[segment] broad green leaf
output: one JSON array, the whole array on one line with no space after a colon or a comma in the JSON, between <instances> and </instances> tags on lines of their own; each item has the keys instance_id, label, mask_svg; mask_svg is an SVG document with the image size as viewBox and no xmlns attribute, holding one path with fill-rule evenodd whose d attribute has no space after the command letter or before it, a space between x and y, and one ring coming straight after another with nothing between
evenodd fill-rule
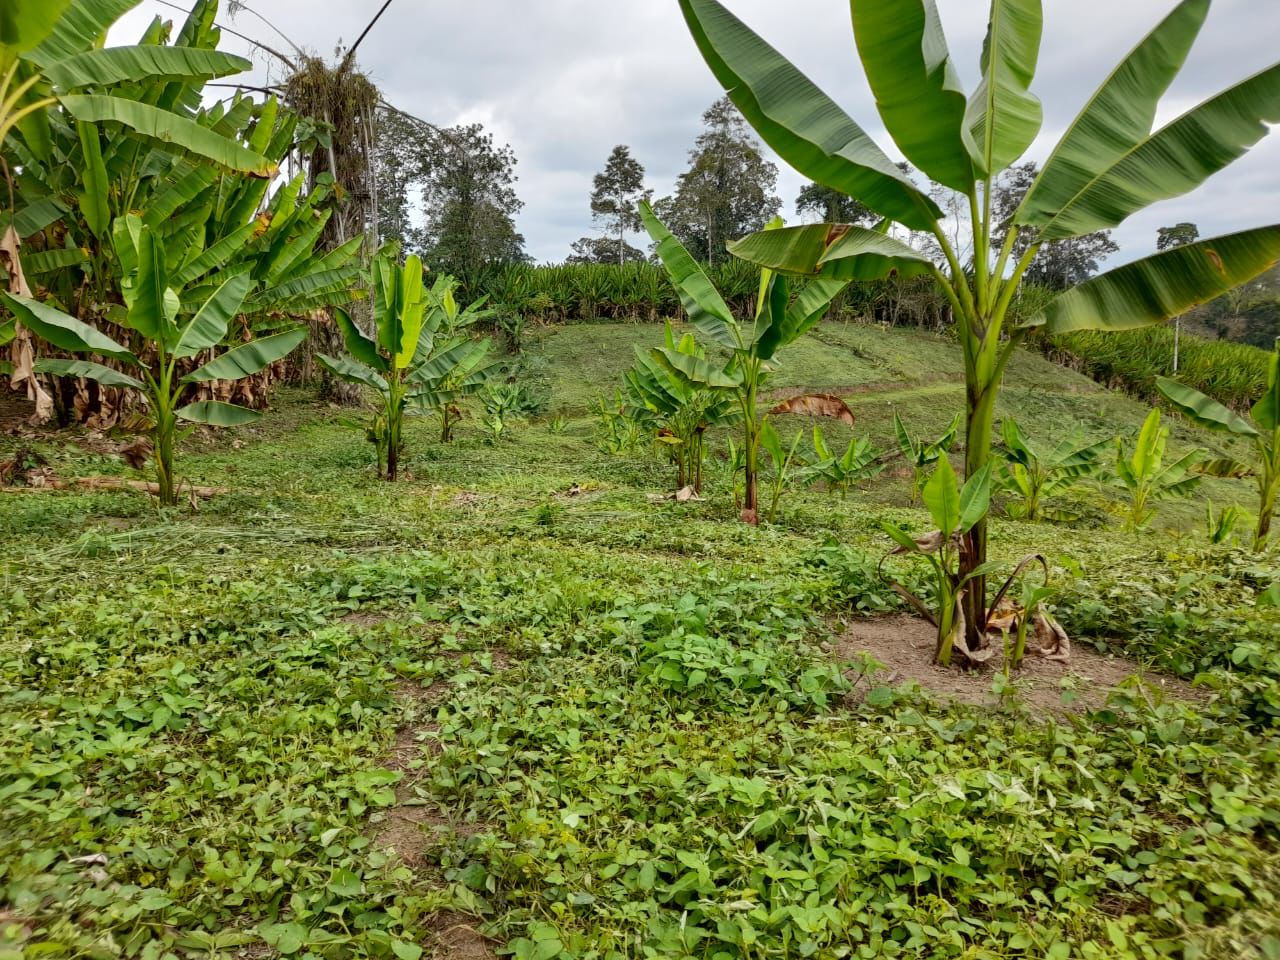
<instances>
[{"instance_id":1,"label":"broad green leaf","mask_svg":"<svg viewBox=\"0 0 1280 960\"><path fill-rule=\"evenodd\" d=\"M259 227L256 221L250 221L210 246L173 275L174 283L180 287L186 286L204 274L227 264L236 254L241 252Z\"/></svg>"},{"instance_id":2,"label":"broad green leaf","mask_svg":"<svg viewBox=\"0 0 1280 960\"><path fill-rule=\"evenodd\" d=\"M1253 406L1251 413L1254 420L1265 431L1274 431L1280 427L1280 339L1278 339L1269 362L1269 374L1266 389L1261 399Z\"/></svg>"},{"instance_id":3,"label":"broad green leaf","mask_svg":"<svg viewBox=\"0 0 1280 960\"><path fill-rule=\"evenodd\" d=\"M947 455L942 453L933 472L924 485L922 491L922 498L944 539L950 536L958 529L960 522L960 495L956 476Z\"/></svg>"},{"instance_id":4,"label":"broad green leaf","mask_svg":"<svg viewBox=\"0 0 1280 960\"><path fill-rule=\"evenodd\" d=\"M724 7L718 0L680 0L681 9L702 55L728 95L765 142L802 175L858 199L873 210L916 230L929 231L942 214L937 205L923 195L851 118L803 74Z\"/></svg>"},{"instance_id":5,"label":"broad green leaf","mask_svg":"<svg viewBox=\"0 0 1280 960\"><path fill-rule=\"evenodd\" d=\"M1168 434L1167 428L1161 428L1161 415L1159 409L1152 409L1147 416L1139 433L1130 465L1136 477L1140 478L1155 474L1160 469Z\"/></svg>"},{"instance_id":6,"label":"broad green leaf","mask_svg":"<svg viewBox=\"0 0 1280 960\"><path fill-rule=\"evenodd\" d=\"M1036 70L1043 27L1041 0L992 0L988 28L981 59L982 80L969 101L965 118L976 150L973 159L979 173L992 178L1020 158L1037 136L1043 120L1042 104L1029 90Z\"/></svg>"},{"instance_id":7,"label":"broad green leaf","mask_svg":"<svg viewBox=\"0 0 1280 960\"><path fill-rule=\"evenodd\" d=\"M379 255L373 260L372 273L374 293L374 321L378 345L390 356L394 356L399 349L401 339L399 298L400 294L399 269L388 255Z\"/></svg>"},{"instance_id":8,"label":"broad green leaf","mask_svg":"<svg viewBox=\"0 0 1280 960\"><path fill-rule=\"evenodd\" d=\"M1195 389L1168 378L1161 377L1156 380L1157 388L1179 411L1197 423L1209 429L1222 430L1239 435L1257 435L1258 431L1247 421L1223 405Z\"/></svg>"},{"instance_id":9,"label":"broad green leaf","mask_svg":"<svg viewBox=\"0 0 1280 960\"><path fill-rule=\"evenodd\" d=\"M1115 269L1068 290L1051 301L1042 312L1028 321L1027 326L1044 326L1048 333L1056 335L1074 330L1118 330L1144 326L1179 316L1198 304L1208 302L1269 269L1280 259L1280 225L1273 225L1177 247Z\"/></svg>"},{"instance_id":10,"label":"broad green leaf","mask_svg":"<svg viewBox=\"0 0 1280 960\"><path fill-rule=\"evenodd\" d=\"M177 333L172 321L164 247L151 230L143 228L136 240L137 271L131 286L124 291L129 308L123 322L149 339L162 342L170 346L176 341Z\"/></svg>"},{"instance_id":11,"label":"broad green leaf","mask_svg":"<svg viewBox=\"0 0 1280 960\"><path fill-rule=\"evenodd\" d=\"M335 358L322 354L316 354L317 360L334 375L348 382L366 386L379 392L387 391L388 385L385 379L376 372L346 357Z\"/></svg>"},{"instance_id":12,"label":"broad green leaf","mask_svg":"<svg viewBox=\"0 0 1280 960\"><path fill-rule=\"evenodd\" d=\"M1179 72L1208 12L1211 0L1183 0L1124 60L1093 95L1054 150L1015 214L1016 224L1042 227L1099 172L1120 158L1150 133L1160 99Z\"/></svg>"},{"instance_id":13,"label":"broad green leaf","mask_svg":"<svg viewBox=\"0 0 1280 960\"><path fill-rule=\"evenodd\" d=\"M643 224L656 245L656 252L670 278L682 304L693 326L709 338L731 350L740 348L740 332L729 308L701 268L680 242L654 214L649 204L645 202L640 205L640 213Z\"/></svg>"},{"instance_id":14,"label":"broad green leaf","mask_svg":"<svg viewBox=\"0 0 1280 960\"><path fill-rule=\"evenodd\" d=\"M80 206L86 222L94 236L100 238L108 231L111 219L109 206L107 173L103 159L97 126L78 121L76 125L83 156L83 168L82 173L84 190L80 197Z\"/></svg>"},{"instance_id":15,"label":"broad green leaf","mask_svg":"<svg viewBox=\"0 0 1280 960\"><path fill-rule=\"evenodd\" d=\"M49 197L36 200L17 210L11 219L7 209L0 209L0 232L11 224L20 237L29 237L51 225L64 215L66 211L61 202L55 198Z\"/></svg>"},{"instance_id":16,"label":"broad green leaf","mask_svg":"<svg viewBox=\"0 0 1280 960\"><path fill-rule=\"evenodd\" d=\"M915 540L907 533L896 526L886 521L881 521L881 528L897 543L906 550L913 553L920 553L919 547Z\"/></svg>"},{"instance_id":17,"label":"broad green leaf","mask_svg":"<svg viewBox=\"0 0 1280 960\"><path fill-rule=\"evenodd\" d=\"M84 251L78 248L55 248L50 250L29 252L23 252L21 259L24 273L30 276L58 271L86 263L88 259Z\"/></svg>"},{"instance_id":18,"label":"broad green leaf","mask_svg":"<svg viewBox=\"0 0 1280 960\"><path fill-rule=\"evenodd\" d=\"M1055 214L1040 234L1044 240L1074 237L1120 224L1132 214L1156 202L1187 193L1243 155L1268 132L1267 123L1280 122L1280 64L1274 65L1194 108L1139 143L1110 166L1094 168L1099 172Z\"/></svg>"},{"instance_id":19,"label":"broad green leaf","mask_svg":"<svg viewBox=\"0 0 1280 960\"><path fill-rule=\"evenodd\" d=\"M729 252L740 259L787 274L813 276L842 281L866 281L882 279L895 274L906 277L927 274L932 266L926 257L908 245L874 230L848 225L816 224L756 232L728 245Z\"/></svg>"},{"instance_id":20,"label":"broad green leaf","mask_svg":"<svg viewBox=\"0 0 1280 960\"><path fill-rule=\"evenodd\" d=\"M411 254L406 260L401 272L401 288L399 296L400 310L400 335L394 351L394 363L398 369L405 369L411 364L417 351L418 342L422 332L427 307L425 290L422 279L423 269L420 257Z\"/></svg>"},{"instance_id":21,"label":"broad green leaf","mask_svg":"<svg viewBox=\"0 0 1280 960\"><path fill-rule=\"evenodd\" d=\"M889 133L909 161L935 181L967 195L972 191L975 179L970 152L975 149L965 119L967 99L949 51L934 0L850 0L856 45L881 117Z\"/></svg>"},{"instance_id":22,"label":"broad green leaf","mask_svg":"<svg viewBox=\"0 0 1280 960\"><path fill-rule=\"evenodd\" d=\"M194 204L197 198L214 183L220 172L217 167L207 164L184 164L175 171L176 176L171 186L164 188L157 186L157 192L152 195L143 214L143 223L154 228L160 227L182 210Z\"/></svg>"},{"instance_id":23,"label":"broad green leaf","mask_svg":"<svg viewBox=\"0 0 1280 960\"><path fill-rule=\"evenodd\" d=\"M264 157L190 119L148 104L119 97L102 95L76 95L61 97L60 102L78 120L86 122L114 121L122 124L139 134L177 147L234 171L257 177L270 178L276 173L276 165Z\"/></svg>"},{"instance_id":24,"label":"broad green leaf","mask_svg":"<svg viewBox=\"0 0 1280 960\"><path fill-rule=\"evenodd\" d=\"M988 460L981 468L967 479L959 495L959 522L958 529L961 534L966 533L987 514L990 503L991 477L994 461Z\"/></svg>"},{"instance_id":25,"label":"broad green leaf","mask_svg":"<svg viewBox=\"0 0 1280 960\"><path fill-rule=\"evenodd\" d=\"M27 57L43 71L99 43L105 36L108 28L118 19L138 4L141 0L74 0L57 21L51 32Z\"/></svg>"},{"instance_id":26,"label":"broad green leaf","mask_svg":"<svg viewBox=\"0 0 1280 960\"><path fill-rule=\"evenodd\" d=\"M298 328L259 338L231 349L210 361L184 377L182 382L201 382L218 379L235 380L257 373L270 364L284 357L306 339L307 332L304 327Z\"/></svg>"},{"instance_id":27,"label":"broad green leaf","mask_svg":"<svg viewBox=\"0 0 1280 960\"><path fill-rule=\"evenodd\" d=\"M113 368L91 361L55 358L40 358L33 363L35 372L49 373L61 376L80 377L90 379L109 387L126 387L142 390L146 389L144 383Z\"/></svg>"},{"instance_id":28,"label":"broad green leaf","mask_svg":"<svg viewBox=\"0 0 1280 960\"><path fill-rule=\"evenodd\" d=\"M218 344L225 336L230 322L238 313L252 285L252 278L246 272L229 277L202 306L182 330L173 351L175 357L189 357Z\"/></svg>"},{"instance_id":29,"label":"broad green leaf","mask_svg":"<svg viewBox=\"0 0 1280 960\"><path fill-rule=\"evenodd\" d=\"M754 353L763 360L770 360L780 348L796 341L821 320L828 310L832 301L846 288L847 281L820 279L808 282L794 301L785 308L781 316L757 337Z\"/></svg>"},{"instance_id":30,"label":"broad green leaf","mask_svg":"<svg viewBox=\"0 0 1280 960\"><path fill-rule=\"evenodd\" d=\"M1246 478L1254 475L1255 471L1251 466L1228 457L1208 460L1197 464L1195 468L1197 473L1220 478L1237 479Z\"/></svg>"},{"instance_id":31,"label":"broad green leaf","mask_svg":"<svg viewBox=\"0 0 1280 960\"><path fill-rule=\"evenodd\" d=\"M361 363L380 371L386 371L389 367L387 360L380 355L376 344L362 333L346 311L335 307L333 311L335 321L343 336L346 347L351 356Z\"/></svg>"},{"instance_id":32,"label":"broad green leaf","mask_svg":"<svg viewBox=\"0 0 1280 960\"><path fill-rule=\"evenodd\" d=\"M704 359L663 348L655 348L650 351L650 356L663 367L689 383L714 389L735 389L741 385L740 377L734 376Z\"/></svg>"},{"instance_id":33,"label":"broad green leaf","mask_svg":"<svg viewBox=\"0 0 1280 960\"><path fill-rule=\"evenodd\" d=\"M178 408L175 412L178 418L190 422L225 427L239 426L260 420L261 416L259 412L239 405L218 401L197 401Z\"/></svg>"},{"instance_id":34,"label":"broad green leaf","mask_svg":"<svg viewBox=\"0 0 1280 960\"><path fill-rule=\"evenodd\" d=\"M23 325L54 346L72 352L93 353L138 363L137 358L123 346L91 326L47 304L16 294L10 294L0 291L0 297Z\"/></svg>"},{"instance_id":35,"label":"broad green leaf","mask_svg":"<svg viewBox=\"0 0 1280 960\"><path fill-rule=\"evenodd\" d=\"M37 46L49 36L69 5L70 0L6 0L0 7L0 65L6 66L3 47L8 47L15 52L29 51Z\"/></svg>"},{"instance_id":36,"label":"broad green leaf","mask_svg":"<svg viewBox=\"0 0 1280 960\"><path fill-rule=\"evenodd\" d=\"M207 80L248 71L252 68L251 62L241 57L215 50L156 45L141 45L89 50L51 65L43 71L45 78L62 90L91 86L108 86L123 82L151 82L180 79Z\"/></svg>"}]
</instances>

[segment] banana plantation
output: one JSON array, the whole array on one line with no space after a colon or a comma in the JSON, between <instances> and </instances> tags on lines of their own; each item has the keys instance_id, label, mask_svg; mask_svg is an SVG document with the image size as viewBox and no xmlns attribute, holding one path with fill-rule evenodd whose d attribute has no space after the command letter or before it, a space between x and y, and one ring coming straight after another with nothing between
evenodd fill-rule
<instances>
[{"instance_id":1,"label":"banana plantation","mask_svg":"<svg viewBox=\"0 0 1280 960\"><path fill-rule=\"evenodd\" d=\"M363 3L321 15L290 0L0 0L0 960L790 958L1280 958L1280 224L1266 135L1280 119L1280 64L1238 79L1257 37L1280 29L1269 4L1141 0L1122 16L1082 0L1072 30L1038 0L854 0L781 12L758 0L678 0L608 13L577 0L546 10L504 1L485 48L502 59L510 31L547 38L502 64L458 66L476 41L450 34L477 14ZM589 193L593 230L565 254L563 185ZM683 163L688 84L716 99ZM653 179L624 144L590 177L600 137L632 136L655 164ZM1227 31L1253 45L1210 72L1196 55ZM646 105L605 78L597 38ZM1081 22L1125 54L1079 50ZM824 91L817 81L854 74L867 88ZM778 25L805 22L816 55ZM775 194L798 183L794 217Z\"/></svg>"}]
</instances>

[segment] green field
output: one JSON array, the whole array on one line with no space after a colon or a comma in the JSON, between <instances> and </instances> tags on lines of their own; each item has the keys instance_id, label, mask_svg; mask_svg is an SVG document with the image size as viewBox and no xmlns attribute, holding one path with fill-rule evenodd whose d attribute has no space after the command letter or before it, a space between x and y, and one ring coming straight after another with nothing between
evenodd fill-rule
<instances>
[{"instance_id":1,"label":"green field","mask_svg":"<svg viewBox=\"0 0 1280 960\"><path fill-rule=\"evenodd\" d=\"M1197 502L1162 508L1154 531L1130 537L1097 519L1114 492L1088 492L1096 519L1074 528L995 521L994 556L1045 552L1063 576L1055 607L1078 647L1122 654L1150 683L1132 680L1110 698L1068 670L1058 683L1068 714L1031 707L997 672L970 679L998 705L974 710L838 657L825 644L851 620L900 609L874 568L889 545L880 520L927 529L900 475L840 499L815 490L788 493L776 525L737 524L716 437L704 502L658 502L671 472L646 449L615 458L598 449L592 399L615 388L634 346L658 342L656 327L591 324L538 331L524 361L550 407L494 446L471 415L448 448L423 421L410 430L407 483L377 482L361 414L283 391L260 427L188 439L181 460L187 479L231 488L198 508L162 514L142 495L125 491L0 492L5 591L0 606L0 795L7 822L0 858L5 956L211 955L618 957L672 956L1269 957L1280 942L1280 743L1277 739L1280 613L1263 595L1280 576L1276 562L1204 544ZM942 427L962 400L955 345L931 336L828 324L786 354L772 386L847 392L861 432L888 443L893 408L924 433ZM1027 353L1012 368L1003 403L1035 437L1134 433L1146 407ZM108 439L77 433L0 438L0 455L40 454L54 477L129 474ZM1179 425L1174 445L1213 447L1213 438ZM1157 681L1162 672L1199 683L1167 697ZM1224 480L1214 498L1247 495Z\"/></svg>"}]
</instances>

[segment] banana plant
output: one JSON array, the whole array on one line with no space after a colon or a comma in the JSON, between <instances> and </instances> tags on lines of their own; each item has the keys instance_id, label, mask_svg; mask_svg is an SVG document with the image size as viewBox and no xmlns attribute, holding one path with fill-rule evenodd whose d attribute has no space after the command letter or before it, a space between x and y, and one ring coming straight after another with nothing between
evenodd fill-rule
<instances>
[{"instance_id":1,"label":"banana plant","mask_svg":"<svg viewBox=\"0 0 1280 960\"><path fill-rule=\"evenodd\" d=\"M962 414L957 414L942 435L933 441L916 437L910 434L897 412L894 412L894 429L900 453L913 470L911 503L915 504L930 467L937 463L941 456L951 452L955 445L963 419Z\"/></svg>"},{"instance_id":2,"label":"banana plant","mask_svg":"<svg viewBox=\"0 0 1280 960\"><path fill-rule=\"evenodd\" d=\"M482 297L462 309L454 296L461 283L451 275L440 275L427 291L429 310L426 325L441 342L452 342L459 350L453 363L442 365L439 376L418 394L417 404L438 414L441 426L440 442L451 443L460 410L457 404L461 398L477 394L484 389L499 367L489 356L488 341L472 341L461 336L466 329L493 315L493 311L483 307L488 297Z\"/></svg>"},{"instance_id":3,"label":"banana plant","mask_svg":"<svg viewBox=\"0 0 1280 960\"><path fill-rule=\"evenodd\" d=\"M314 251L335 202L331 181L322 176L314 189L303 195L304 175L269 191L272 177L301 137L298 117L271 98L258 102L240 93L205 106L202 92L208 81L249 68L248 60L216 50L220 37L214 0L199 0L178 28L155 19L134 46L98 49L107 28L133 3L71 0L48 37L21 57L18 71L37 78L31 91L47 94L48 108L17 125L3 147L19 159L11 223L24 242L23 266L32 283L44 288L73 316L115 337L109 318L122 298L123 274L111 241L111 226L118 217L137 212L169 251L168 273L184 297L178 322L194 313L230 273L249 272L255 285L241 309L242 323L259 333L281 328L321 307L350 301L357 286L360 238L322 255ZM38 0L36 7L47 12L57 5ZM18 10L36 0L18 0Z\"/></svg>"},{"instance_id":4,"label":"banana plant","mask_svg":"<svg viewBox=\"0 0 1280 960\"><path fill-rule=\"evenodd\" d=\"M489 342L460 337L439 337L442 312L430 309L421 260L411 255L399 266L393 251L382 251L372 260L371 283L374 293L374 338L367 337L343 309L334 310L349 356L316 355L320 363L339 379L369 388L379 398L379 409L370 432L379 452L379 475L390 481L397 481L403 448L403 422L407 409L431 409L483 384L487 376L482 360L489 350Z\"/></svg>"},{"instance_id":5,"label":"banana plant","mask_svg":"<svg viewBox=\"0 0 1280 960\"><path fill-rule=\"evenodd\" d=\"M1221 545L1230 541L1234 532L1244 515L1243 511L1235 504L1227 506L1216 512L1211 501L1206 505L1205 528L1207 538L1212 545Z\"/></svg>"},{"instance_id":6,"label":"banana plant","mask_svg":"<svg viewBox=\"0 0 1280 960\"><path fill-rule=\"evenodd\" d=\"M1209 10L1209 0L1182 0L1103 81L1053 150L1013 216L998 250L991 240L1002 231L992 204L996 179L1031 147L1042 126L1042 105L1032 92L1043 28L1042 0L991 0L978 87L966 96L933 0L850 0L855 43L883 124L899 150L933 185L963 194L968 210L964 245L955 244L942 208L817 85L716 0L678 0L697 48L724 90L764 141L802 176L857 200L884 219L878 229L849 224L818 224L753 234L730 245L731 253L764 268L807 277L859 280L931 275L952 309L965 368L966 474L975 475L991 460L995 406L1009 358L1031 331L1122 330L1167 320L1260 274L1280 258L1280 224L1190 243L1120 267L1058 294L1040 312L1024 317L1011 311L1022 278L1043 246L1113 227L1154 202L1185 194L1244 154L1280 117L1280 64L1269 67L1153 130L1161 99L1181 68ZM984 577L974 575L988 555L985 515L967 533L965 602L970 643L982 644L988 615ZM936 260L889 234L893 225L931 235L940 252Z\"/></svg>"},{"instance_id":7,"label":"banana plant","mask_svg":"<svg viewBox=\"0 0 1280 960\"><path fill-rule=\"evenodd\" d=\"M0 298L22 324L53 346L68 352L93 355L123 365L124 370L90 359L40 358L35 365L37 372L87 378L107 386L136 390L144 396L150 412L158 499L164 505L175 505L177 492L174 463L178 421L219 426L237 426L259 419L259 412L231 404L206 399L179 405L188 388L215 380L235 380L254 374L285 356L306 338L305 328L297 327L255 339L224 351L189 372L182 373L183 362L218 348L254 284L247 272L228 275L191 316L178 323L181 294L171 286L163 240L136 215L117 219L112 232L115 253L124 269L124 307L113 314L114 321L134 334L128 347L50 304L15 294L0 293Z\"/></svg>"},{"instance_id":8,"label":"banana plant","mask_svg":"<svg viewBox=\"0 0 1280 960\"><path fill-rule=\"evenodd\" d=\"M770 485L769 503L766 514L766 521L771 524L775 521L778 508L789 481L791 468L796 461L800 442L804 432L798 430L789 447L786 447L770 421L766 420L761 425L760 444L771 460L773 469Z\"/></svg>"},{"instance_id":9,"label":"banana plant","mask_svg":"<svg viewBox=\"0 0 1280 960\"><path fill-rule=\"evenodd\" d=\"M1238 477L1252 475L1258 487L1259 507L1253 542L1254 552L1261 552L1266 548L1280 490L1280 340L1277 340L1270 362L1267 386L1262 396L1251 408L1251 419L1244 418L1196 389L1167 378L1157 379L1157 388L1178 410L1201 426L1253 440L1257 459L1255 465L1241 464L1229 459L1211 461L1201 466L1201 471L1213 475Z\"/></svg>"},{"instance_id":10,"label":"banana plant","mask_svg":"<svg viewBox=\"0 0 1280 960\"><path fill-rule=\"evenodd\" d=\"M676 466L676 491L691 485L696 493L702 492L705 432L712 427L736 421L736 409L732 399L722 391L707 388L675 374L646 351L636 347L636 360L624 376L626 391L622 409L626 416L652 433L657 443L668 451ZM707 354L691 334L686 333L677 341L668 323L665 329L665 349L704 362Z\"/></svg>"},{"instance_id":11,"label":"banana plant","mask_svg":"<svg viewBox=\"0 0 1280 960\"><path fill-rule=\"evenodd\" d=\"M641 220L656 246L656 251L695 330L730 355L727 365L717 365L708 360L661 347L650 354L676 376L698 386L727 392L737 400L741 415L745 469L742 520L758 524L758 459L761 429L765 419L758 408L759 391L776 352L799 338L818 322L847 283L847 279L815 279L808 283L793 300L787 279L769 269L761 271L754 318L749 322L739 322L698 263L655 215L647 202L640 204ZM780 219L771 224L775 232L782 232Z\"/></svg>"},{"instance_id":12,"label":"banana plant","mask_svg":"<svg viewBox=\"0 0 1280 960\"><path fill-rule=\"evenodd\" d=\"M1160 409L1152 409L1144 421L1132 452L1126 453L1122 439L1115 440L1115 468L1117 481L1128 492L1129 502L1125 518L1126 530L1137 531L1146 526L1154 514L1154 503L1191 496L1200 484L1201 477L1193 473L1193 469L1202 458L1202 451L1194 450L1170 463L1164 463L1170 429L1161 425Z\"/></svg>"},{"instance_id":13,"label":"banana plant","mask_svg":"<svg viewBox=\"0 0 1280 960\"><path fill-rule=\"evenodd\" d=\"M852 485L878 476L885 468L885 464L871 441L865 438L852 438L843 454L838 455L828 447L821 428L815 424L813 432L814 456L806 468L805 475L809 483L823 482L829 492L839 491L843 499Z\"/></svg>"},{"instance_id":14,"label":"banana plant","mask_svg":"<svg viewBox=\"0 0 1280 960\"><path fill-rule=\"evenodd\" d=\"M1003 460L995 475L996 489L1015 498L1006 508L1010 516L1034 522L1044 519L1062 522L1078 519L1076 515L1059 508L1046 506L1044 501L1050 497L1062 495L1082 480L1095 475L1102 469L1104 455L1113 445L1112 439L1082 445L1068 437L1048 450L1028 440L1012 418L1006 418L1001 425L1003 447L998 451Z\"/></svg>"},{"instance_id":15,"label":"banana plant","mask_svg":"<svg viewBox=\"0 0 1280 960\"><path fill-rule=\"evenodd\" d=\"M924 557L932 567L936 607L933 611L920 599L898 583L892 583L893 588L937 627L936 661L945 666L950 666L953 651L958 645L967 660L977 658L978 648L969 646L966 639L965 612L962 602L964 590L969 581L988 572L987 565L966 570L962 559L968 546L964 537L987 512L990 498L992 466L990 462L960 485L948 456L944 451L939 456L936 467L923 486L922 497L937 529L917 539L892 523L883 523L883 529L899 546L888 556L905 555Z\"/></svg>"}]
</instances>

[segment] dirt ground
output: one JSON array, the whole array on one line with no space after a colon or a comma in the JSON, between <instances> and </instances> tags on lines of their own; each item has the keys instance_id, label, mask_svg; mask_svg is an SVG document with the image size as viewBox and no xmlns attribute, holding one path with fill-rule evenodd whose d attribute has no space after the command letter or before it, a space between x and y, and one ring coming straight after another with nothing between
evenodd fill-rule
<instances>
[{"instance_id":1,"label":"dirt ground","mask_svg":"<svg viewBox=\"0 0 1280 960\"><path fill-rule=\"evenodd\" d=\"M937 630L925 620L907 615L868 619L854 619L842 624L832 650L840 660L855 660L864 652L884 666L868 678L876 684L899 685L913 680L931 694L949 702L983 706L997 705L1000 698L992 690L993 675L1002 669L1002 655L998 652L982 670L973 671L954 666L944 669L933 662ZM1078 643L1072 645L1070 661L1064 664L1028 653L1021 668L1010 675L1018 697L1037 714L1051 713L1062 715L1103 707L1110 692L1135 675L1141 679L1148 696L1155 700L1166 698L1203 703L1209 693L1179 679L1149 670L1133 660L1103 655Z\"/></svg>"}]
</instances>

